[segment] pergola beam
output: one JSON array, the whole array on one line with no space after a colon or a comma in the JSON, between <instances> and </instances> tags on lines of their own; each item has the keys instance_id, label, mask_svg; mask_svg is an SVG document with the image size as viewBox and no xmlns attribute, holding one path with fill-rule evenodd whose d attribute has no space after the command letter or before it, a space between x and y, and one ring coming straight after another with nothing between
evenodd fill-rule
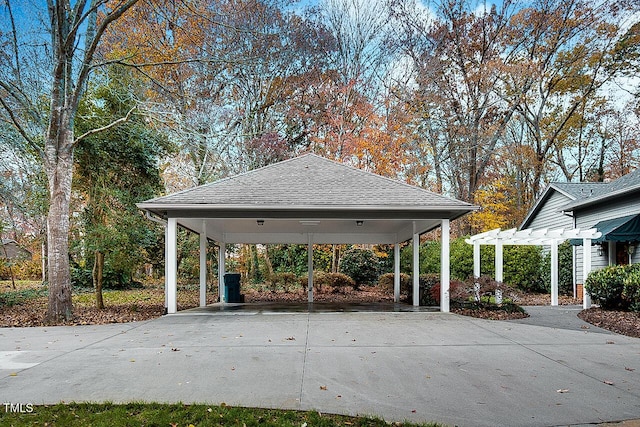
<instances>
[{"instance_id":1,"label":"pergola beam","mask_svg":"<svg viewBox=\"0 0 640 427\"><path fill-rule=\"evenodd\" d=\"M558 306L558 245L565 240L574 239L583 239L584 252L583 271L583 277L586 278L591 270L591 241L602 236L601 232L594 228L583 230L576 228L574 229L546 229L534 230L530 229L520 230L512 229L506 230L496 229L475 235L465 240L469 244L473 245L474 251L474 276L479 278L481 269L480 262L480 245L495 245L495 281L503 282L503 245L526 245L551 246L551 306ZM591 302L588 294L583 290L583 304L584 308L590 307Z\"/></svg>"}]
</instances>

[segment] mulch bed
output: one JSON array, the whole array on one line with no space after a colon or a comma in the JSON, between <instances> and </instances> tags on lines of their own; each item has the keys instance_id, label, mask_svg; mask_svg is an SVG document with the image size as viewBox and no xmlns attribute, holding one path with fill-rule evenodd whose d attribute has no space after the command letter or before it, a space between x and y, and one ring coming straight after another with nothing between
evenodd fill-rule
<instances>
[{"instance_id":1,"label":"mulch bed","mask_svg":"<svg viewBox=\"0 0 640 427\"><path fill-rule=\"evenodd\" d=\"M520 312L509 312L501 310L497 310L479 309L468 308L452 307L451 310L454 313L466 316L485 319L492 320L508 320L525 318L529 317L529 314Z\"/></svg>"},{"instance_id":2,"label":"mulch bed","mask_svg":"<svg viewBox=\"0 0 640 427\"><path fill-rule=\"evenodd\" d=\"M582 311L578 314L579 318L595 326L621 334L633 337L640 338L640 313L605 310L597 307L593 307Z\"/></svg>"}]
</instances>

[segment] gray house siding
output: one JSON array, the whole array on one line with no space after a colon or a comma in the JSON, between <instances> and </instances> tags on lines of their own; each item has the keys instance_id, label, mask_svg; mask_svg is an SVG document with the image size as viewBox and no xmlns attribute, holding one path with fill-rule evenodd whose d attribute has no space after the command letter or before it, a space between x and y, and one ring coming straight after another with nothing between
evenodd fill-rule
<instances>
[{"instance_id":1,"label":"gray house siding","mask_svg":"<svg viewBox=\"0 0 640 427\"><path fill-rule=\"evenodd\" d=\"M527 228L536 229L541 229L546 228L550 229L569 228L573 228L573 219L569 216L562 214L562 207L572 201L570 198L558 192L553 191L546 201L545 201L536 215L529 224Z\"/></svg>"},{"instance_id":2,"label":"gray house siding","mask_svg":"<svg viewBox=\"0 0 640 427\"><path fill-rule=\"evenodd\" d=\"M607 204L599 205L587 210L576 211L576 227L583 229L591 228L601 221L613 219L629 215L640 213L640 198L630 197L621 200L613 201ZM598 270L610 265L609 255L610 251L605 251L602 256L598 256L597 252L597 247L592 246L592 270ZM582 255L583 251L582 245L576 248L576 279L577 283L583 283L582 271L583 261ZM632 260L633 263L640 262L640 258L637 252L634 252Z\"/></svg>"}]
</instances>

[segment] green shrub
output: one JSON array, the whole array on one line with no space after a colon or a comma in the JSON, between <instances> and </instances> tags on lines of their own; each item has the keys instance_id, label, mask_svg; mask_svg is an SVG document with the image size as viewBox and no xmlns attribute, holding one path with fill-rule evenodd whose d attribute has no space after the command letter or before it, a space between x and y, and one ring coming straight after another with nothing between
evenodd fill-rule
<instances>
[{"instance_id":1,"label":"green shrub","mask_svg":"<svg viewBox=\"0 0 640 427\"><path fill-rule=\"evenodd\" d=\"M625 268L627 274L624 279L622 296L629 305L629 308L633 311L640 312L640 264L635 264Z\"/></svg>"},{"instance_id":2,"label":"green shrub","mask_svg":"<svg viewBox=\"0 0 640 427\"><path fill-rule=\"evenodd\" d=\"M512 286L527 292L544 292L547 290L542 276L544 261L542 254L542 248L539 246L505 246L504 251L504 282Z\"/></svg>"},{"instance_id":3,"label":"green shrub","mask_svg":"<svg viewBox=\"0 0 640 427\"><path fill-rule=\"evenodd\" d=\"M103 290L110 289L126 289L139 288L143 286L140 282L132 280L129 274L121 271L115 271L105 264L105 269L103 275ZM71 282L73 287L81 290L84 289L93 289L93 279L92 270L79 267L71 267Z\"/></svg>"},{"instance_id":4,"label":"green shrub","mask_svg":"<svg viewBox=\"0 0 640 427\"><path fill-rule=\"evenodd\" d=\"M373 251L365 249L353 248L344 253L340 261L339 268L340 272L349 276L355 281L355 288L357 289L359 285L371 285L376 283L380 274L379 261L377 256Z\"/></svg>"},{"instance_id":5,"label":"green shrub","mask_svg":"<svg viewBox=\"0 0 640 427\"><path fill-rule=\"evenodd\" d=\"M624 281L627 274L624 266L610 266L599 270L591 272L588 276L585 282L585 288L591 297L599 303L602 308L607 309L625 309L629 306L622 295L624 287Z\"/></svg>"},{"instance_id":6,"label":"green shrub","mask_svg":"<svg viewBox=\"0 0 640 427\"><path fill-rule=\"evenodd\" d=\"M13 290L0 293L0 307L9 307L22 304L30 300L42 297L47 296L48 292L48 288L44 286L40 287L42 288L32 289Z\"/></svg>"},{"instance_id":7,"label":"green shrub","mask_svg":"<svg viewBox=\"0 0 640 427\"><path fill-rule=\"evenodd\" d=\"M337 292L349 287L355 288L355 281L350 277L341 273L336 273L316 272L314 275L314 285L322 292Z\"/></svg>"},{"instance_id":8,"label":"green shrub","mask_svg":"<svg viewBox=\"0 0 640 427\"><path fill-rule=\"evenodd\" d=\"M378 281L379 287L384 290L390 292L394 292L394 273L386 273L381 275ZM411 284L411 276L404 273L400 273L400 289L402 293L403 289L405 291L410 288Z\"/></svg>"},{"instance_id":9,"label":"green shrub","mask_svg":"<svg viewBox=\"0 0 640 427\"><path fill-rule=\"evenodd\" d=\"M464 280L473 273L473 246L465 242L465 238L459 238L451 241L450 244L450 277L454 280Z\"/></svg>"},{"instance_id":10,"label":"green shrub","mask_svg":"<svg viewBox=\"0 0 640 427\"><path fill-rule=\"evenodd\" d=\"M559 293L565 295L573 295L573 248L569 241L566 241L558 246L558 258L559 262L558 273L558 279Z\"/></svg>"},{"instance_id":11,"label":"green shrub","mask_svg":"<svg viewBox=\"0 0 640 427\"><path fill-rule=\"evenodd\" d=\"M569 241L565 241L558 246L558 284L559 294L564 295L573 295L573 251L572 246ZM549 251L543 255L541 277L544 282L540 287L539 291L550 292L551 272L551 255Z\"/></svg>"}]
</instances>

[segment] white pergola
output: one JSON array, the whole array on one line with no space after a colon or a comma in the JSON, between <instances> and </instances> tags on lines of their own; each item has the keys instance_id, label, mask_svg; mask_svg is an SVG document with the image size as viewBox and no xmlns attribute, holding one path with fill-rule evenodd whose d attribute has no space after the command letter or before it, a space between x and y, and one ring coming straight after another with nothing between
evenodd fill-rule
<instances>
[{"instance_id":1,"label":"white pergola","mask_svg":"<svg viewBox=\"0 0 640 427\"><path fill-rule=\"evenodd\" d=\"M177 231L179 226L198 234L200 238L200 306L206 305L206 249L211 240L219 246L218 275L220 302L225 303L223 288L227 244L305 244L308 248L308 301L313 303L313 244L394 244L394 301L400 302L400 244L411 239L413 247L413 305L419 305L419 239L422 234L440 227L442 243L441 264L441 311L449 312L449 244L450 222L476 209L473 205L439 195L411 185L367 172L311 154L299 157L180 192L139 203L138 207L146 211L148 217L165 225L166 297L167 313L177 312Z\"/></svg>"},{"instance_id":2,"label":"white pergola","mask_svg":"<svg viewBox=\"0 0 640 427\"><path fill-rule=\"evenodd\" d=\"M503 282L503 245L528 245L549 246L551 257L551 306L558 306L558 244L570 239L582 239L584 248L590 248L592 240L601 237L601 233L595 228L585 230L577 229L544 229L536 230L530 229L520 230L514 229L505 230L496 229L475 235L465 240L467 244L473 244L474 273L475 278L480 277L480 245L495 245L495 281ZM591 270L591 251L585 250L583 254L583 277L587 277ZM583 305L585 309L591 306L590 297L583 285Z\"/></svg>"}]
</instances>

